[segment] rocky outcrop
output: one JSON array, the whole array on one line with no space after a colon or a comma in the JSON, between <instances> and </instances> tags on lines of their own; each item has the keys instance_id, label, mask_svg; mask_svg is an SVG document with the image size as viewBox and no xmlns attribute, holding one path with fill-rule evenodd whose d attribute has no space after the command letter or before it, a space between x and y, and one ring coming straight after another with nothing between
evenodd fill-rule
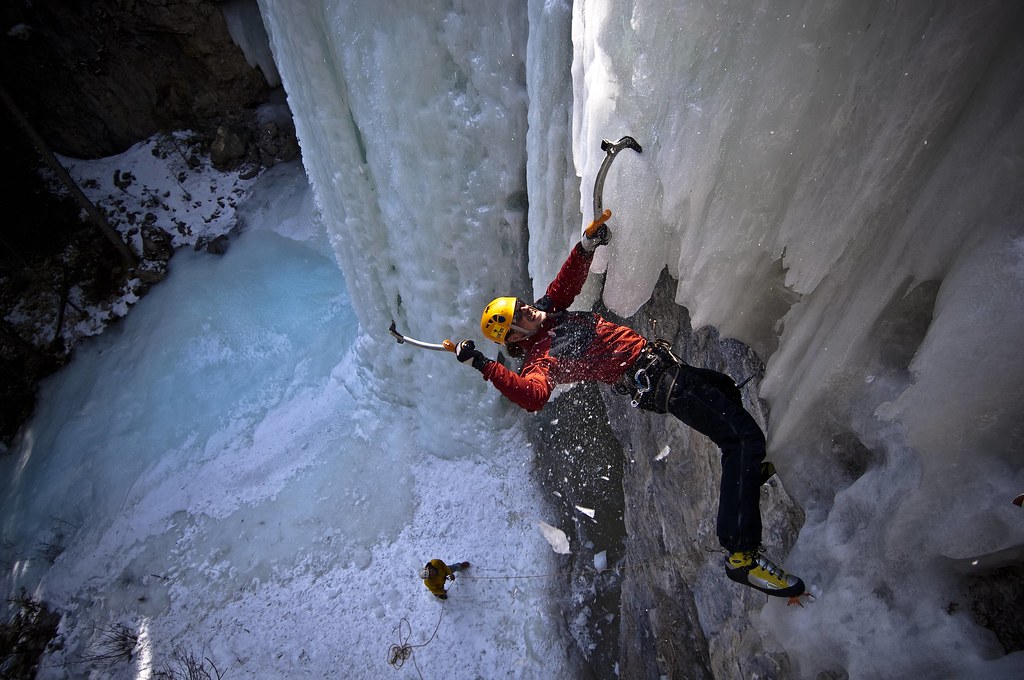
<instances>
[{"instance_id":1,"label":"rocky outcrop","mask_svg":"<svg viewBox=\"0 0 1024 680\"><path fill-rule=\"evenodd\" d=\"M0 455L33 409L37 382L64 363L73 349L61 333L70 289L78 290L78 305L104 305L121 293L129 273L95 229L79 220L80 207L58 195L40 175L40 148L75 158L99 158L116 154L160 132L193 130L195 143L188 151L188 167L199 168L199 154L208 154L218 170L237 170L242 180L256 176L263 168L300 157L298 143L280 90L271 91L260 70L250 66L230 37L219 2L210 0L50 0L43 2L0 2L0 81L4 102L0 109L4 157L9 170L0 186L0 196L8 212L0 257L0 362L7 379L0 390ZM140 296L165 270L173 249L166 235L149 223L150 215L128 216L132 229L142 228L141 271L148 281L134 292ZM213 253L224 253L227 237L219 237L198 245ZM257 115L257 106L275 102L273 115ZM115 180L127 187L134 179L126 175Z\"/></svg>"},{"instance_id":2,"label":"rocky outcrop","mask_svg":"<svg viewBox=\"0 0 1024 680\"><path fill-rule=\"evenodd\" d=\"M230 37L219 4L215 0L49 0L45 2L0 2L3 31L0 41L0 67L4 86L56 153L79 158L97 158L116 154L159 131L190 129L206 124L214 128L227 116L250 109L266 99L268 86L260 70L250 66Z\"/></svg>"},{"instance_id":3,"label":"rocky outcrop","mask_svg":"<svg viewBox=\"0 0 1024 680\"><path fill-rule=\"evenodd\" d=\"M789 676L788 658L777 644L754 625L756 613L766 602L767 596L727 581L715 529L720 471L720 450L706 438L671 418L632 410L627 399L607 396L611 424L625 448L629 461L624 471L625 523L628 537L626 560L646 567L627 571L623 584L621 666L623 677L638 678L756 677L781 679ZM767 406L757 397L762 361L750 348L735 340L720 338L715 328L691 329L687 310L672 302L676 284L665 272L651 300L626 323L648 336L670 339L676 352L688 363L725 372L738 383L756 375L742 390L745 405L767 432ZM767 552L782 564L803 522L803 512L786 493L777 475L762 488L763 541Z\"/></svg>"},{"instance_id":4,"label":"rocky outcrop","mask_svg":"<svg viewBox=\"0 0 1024 680\"><path fill-rule=\"evenodd\" d=\"M215 129L209 151L211 162L217 169L227 170L239 167L241 179L250 179L262 168L272 167L275 163L292 161L299 157L300 151L293 124L289 120L284 124L271 121L260 124L252 117L246 115L246 120L242 122L221 124Z\"/></svg>"},{"instance_id":5,"label":"rocky outcrop","mask_svg":"<svg viewBox=\"0 0 1024 680\"><path fill-rule=\"evenodd\" d=\"M715 530L721 457L716 445L671 417L635 410L625 398L604 387L580 386L559 397L537 420L538 473L562 510L564 526L576 526L575 553L564 558L572 589L562 608L589 673L598 678L662 679L671 678L791 677L788 657L769 635L756 627L756 613L768 599L756 591L732 583L726 578ZM649 337L670 340L676 352L689 363L722 371L740 382L761 370L761 361L752 350L737 341L720 338L714 328L691 330L688 311L672 302L676 283L665 273L649 303L627 320L601 309L602 315L630 326ZM763 541L769 554L783 561L803 521L803 512L786 493L777 476L762 487ZM767 407L757 396L757 377L742 389L746 408L766 427ZM607 550L607 571L595 569L593 552ZM579 511L580 506L595 510L593 521Z\"/></svg>"}]
</instances>

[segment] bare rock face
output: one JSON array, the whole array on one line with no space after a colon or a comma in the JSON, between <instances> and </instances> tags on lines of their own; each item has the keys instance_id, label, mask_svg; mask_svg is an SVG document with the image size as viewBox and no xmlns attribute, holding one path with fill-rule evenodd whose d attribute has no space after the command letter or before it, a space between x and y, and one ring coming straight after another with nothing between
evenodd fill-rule
<instances>
[{"instance_id":1,"label":"bare rock face","mask_svg":"<svg viewBox=\"0 0 1024 680\"><path fill-rule=\"evenodd\" d=\"M766 604L767 596L727 580L715 529L721 472L720 451L710 440L669 416L632 409L629 399L602 386L578 385L567 391L535 417L534 443L538 481L548 490L563 527L575 527L563 568L571 576L562 607L568 629L577 646L571 653L580 662L582 677L648 679L674 678L791 677L789 659L772 637L755 626L758 610ZM625 320L601 308L601 315L636 329L647 337L670 340L677 354L690 364L725 372L739 383L760 371L761 361L752 350L737 341L720 338L714 329L691 330L688 311L672 302L675 283L665 272L651 300L634 316ZM803 511L791 500L777 476L762 487L763 542L769 555L783 562L803 522ZM756 376L742 390L745 406L766 430L767 409L757 396L759 380ZM595 564L607 561L607 570L595 569Z\"/></svg>"},{"instance_id":2,"label":"bare rock face","mask_svg":"<svg viewBox=\"0 0 1024 680\"><path fill-rule=\"evenodd\" d=\"M220 125L216 130L210 151L212 164L218 168L223 168L240 161L245 157L252 136L249 129L241 125Z\"/></svg>"},{"instance_id":3,"label":"bare rock face","mask_svg":"<svg viewBox=\"0 0 1024 680\"><path fill-rule=\"evenodd\" d=\"M721 470L719 449L710 440L669 416L646 413L630 407L629 399L604 391L611 424L628 457L622 477L625 502L626 562L645 566L624 571L621 600L620 667L622 678L711 678L740 677L787 678L790 674L788 658L777 644L755 627L756 613L766 602L767 596L729 581L724 574L724 561L715 532ZM714 329L691 330L688 311L672 302L675 284L665 272L651 300L631 319L608 318L626 323L648 337L670 340L677 354L691 365L714 369L730 375L738 384L761 371L761 361L751 349L734 340L720 338ZM783 562L803 522L803 512L786 493L777 476L762 487L761 506L765 552ZM745 406L766 431L767 408L757 397L759 380L755 377L742 390Z\"/></svg>"},{"instance_id":4,"label":"bare rock face","mask_svg":"<svg viewBox=\"0 0 1024 680\"><path fill-rule=\"evenodd\" d=\"M116 154L159 131L190 129L209 121L212 126L234 111L252 108L266 99L268 86L260 70L249 66L240 50L232 41L216 0L51 0L36 2L15 1L1 3L0 74L5 88L51 147L60 154L81 158L96 158Z\"/></svg>"}]
</instances>

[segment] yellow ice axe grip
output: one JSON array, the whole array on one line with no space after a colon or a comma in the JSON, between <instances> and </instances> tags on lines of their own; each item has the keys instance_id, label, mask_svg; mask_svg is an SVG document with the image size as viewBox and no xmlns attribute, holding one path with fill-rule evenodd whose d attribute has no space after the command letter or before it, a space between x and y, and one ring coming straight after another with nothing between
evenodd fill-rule
<instances>
[{"instance_id":1,"label":"yellow ice axe grip","mask_svg":"<svg viewBox=\"0 0 1024 680\"><path fill-rule=\"evenodd\" d=\"M589 238L593 237L599 227L607 221L612 215L612 211L609 209L605 209L602 214L592 221L585 231L585 236Z\"/></svg>"}]
</instances>

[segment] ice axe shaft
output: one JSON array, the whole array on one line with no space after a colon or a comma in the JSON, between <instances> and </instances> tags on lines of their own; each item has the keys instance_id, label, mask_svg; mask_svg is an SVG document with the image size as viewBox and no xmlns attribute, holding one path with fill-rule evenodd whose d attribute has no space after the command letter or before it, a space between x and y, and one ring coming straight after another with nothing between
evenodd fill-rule
<instances>
[{"instance_id":1,"label":"ice axe shaft","mask_svg":"<svg viewBox=\"0 0 1024 680\"><path fill-rule=\"evenodd\" d=\"M605 218L602 204L603 198L603 189L606 177L612 162L621 150L628 148L638 153L642 153L642 147L635 139L629 136L624 136L614 143L604 139L601 144L601 148L606 154L596 176L594 191L593 212L596 221L591 225L595 231L599 225L611 215Z\"/></svg>"},{"instance_id":2,"label":"ice axe shaft","mask_svg":"<svg viewBox=\"0 0 1024 680\"><path fill-rule=\"evenodd\" d=\"M628 148L638 153L642 153L642 147L635 139L629 136L624 136L614 143L604 139L601 144L601 149L606 153L595 179L594 196L594 219L583 232L587 238L593 238L599 228L613 215L610 209L602 209L603 195L603 188L607 174L614 159L621 150Z\"/></svg>"},{"instance_id":3,"label":"ice axe shaft","mask_svg":"<svg viewBox=\"0 0 1024 680\"><path fill-rule=\"evenodd\" d=\"M405 336L397 331L395 321L392 321L389 331L399 344L409 344L424 349L438 351L446 351L456 353L456 344L449 339L442 340L442 343L428 343Z\"/></svg>"}]
</instances>

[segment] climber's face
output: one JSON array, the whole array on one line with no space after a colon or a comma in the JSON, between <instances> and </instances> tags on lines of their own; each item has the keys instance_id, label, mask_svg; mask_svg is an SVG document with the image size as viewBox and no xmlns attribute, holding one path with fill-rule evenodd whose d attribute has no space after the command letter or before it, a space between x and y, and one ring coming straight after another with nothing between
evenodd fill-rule
<instances>
[{"instance_id":1,"label":"climber's face","mask_svg":"<svg viewBox=\"0 0 1024 680\"><path fill-rule=\"evenodd\" d=\"M507 337L508 342L517 342L531 336L537 332L546 319L546 313L529 305L520 302L517 306L510 331Z\"/></svg>"}]
</instances>

